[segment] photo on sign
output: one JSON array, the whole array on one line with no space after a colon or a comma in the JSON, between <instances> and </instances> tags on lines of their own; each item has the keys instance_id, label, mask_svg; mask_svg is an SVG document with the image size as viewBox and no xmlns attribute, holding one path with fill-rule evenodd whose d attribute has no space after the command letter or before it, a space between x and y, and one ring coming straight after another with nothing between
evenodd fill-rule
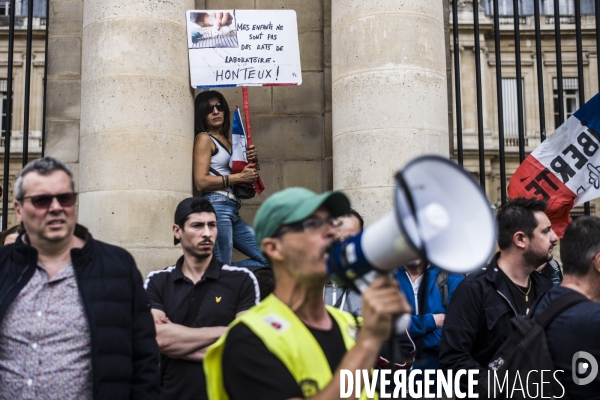
<instances>
[{"instance_id":1,"label":"photo on sign","mask_svg":"<svg viewBox=\"0 0 600 400\"><path fill-rule=\"evenodd\" d=\"M189 35L188 45L189 49L212 48L238 48L238 42L234 10L229 11L201 12L193 12L189 13L188 29Z\"/></svg>"}]
</instances>

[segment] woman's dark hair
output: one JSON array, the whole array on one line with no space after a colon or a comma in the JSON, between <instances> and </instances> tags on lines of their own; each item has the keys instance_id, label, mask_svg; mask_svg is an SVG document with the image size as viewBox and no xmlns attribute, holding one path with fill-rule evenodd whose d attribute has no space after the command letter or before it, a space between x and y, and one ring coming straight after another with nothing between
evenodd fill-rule
<instances>
[{"instance_id":1,"label":"woman's dark hair","mask_svg":"<svg viewBox=\"0 0 600 400\"><path fill-rule=\"evenodd\" d=\"M18 233L21 234L24 230L20 225L16 225L1 232L0 233L0 246L4 246L7 235L8 236L14 233Z\"/></svg>"},{"instance_id":2,"label":"woman's dark hair","mask_svg":"<svg viewBox=\"0 0 600 400\"><path fill-rule=\"evenodd\" d=\"M222 134L227 138L229 138L229 132L231 127L230 112L228 104L224 97L219 91L209 90L198 94L195 99L194 115L195 121L194 134L195 136L202 132L208 132L208 128L206 122L206 117L214 110L210 105L210 100L216 98L224 106L224 120L222 128Z\"/></svg>"}]
</instances>

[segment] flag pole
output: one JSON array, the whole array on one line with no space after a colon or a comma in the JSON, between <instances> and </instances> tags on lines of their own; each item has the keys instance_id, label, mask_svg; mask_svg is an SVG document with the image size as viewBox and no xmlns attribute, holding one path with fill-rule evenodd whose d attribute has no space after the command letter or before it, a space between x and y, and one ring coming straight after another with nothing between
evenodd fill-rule
<instances>
[{"instance_id":1,"label":"flag pole","mask_svg":"<svg viewBox=\"0 0 600 400\"><path fill-rule=\"evenodd\" d=\"M249 107L248 94L248 90L247 86L243 86L242 88L243 100L243 105L246 125L247 137L247 141L249 146L252 145L252 137L250 121Z\"/></svg>"},{"instance_id":2,"label":"flag pole","mask_svg":"<svg viewBox=\"0 0 600 400\"><path fill-rule=\"evenodd\" d=\"M246 124L247 138L247 142L248 146L252 146L252 133L250 121L249 105L248 96L248 86L242 86L243 102L245 120ZM258 163L256 163L256 169L260 171L260 167Z\"/></svg>"}]
</instances>

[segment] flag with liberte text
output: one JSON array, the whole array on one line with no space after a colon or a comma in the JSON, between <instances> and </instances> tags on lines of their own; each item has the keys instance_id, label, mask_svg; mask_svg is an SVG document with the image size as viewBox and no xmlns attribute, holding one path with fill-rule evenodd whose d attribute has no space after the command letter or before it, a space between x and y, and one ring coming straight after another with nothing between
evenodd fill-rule
<instances>
[{"instance_id":1,"label":"flag with liberte text","mask_svg":"<svg viewBox=\"0 0 600 400\"><path fill-rule=\"evenodd\" d=\"M230 166L233 174L241 172L249 163L246 156L246 152L248 147L246 132L243 125L239 108L237 106L233 116L232 129L232 155L230 159ZM240 184L244 186L252 187L259 196L265 188L265 187L259 175L257 181L252 184Z\"/></svg>"},{"instance_id":2,"label":"flag with liberte text","mask_svg":"<svg viewBox=\"0 0 600 400\"><path fill-rule=\"evenodd\" d=\"M575 113L529 155L519 167L509 182L508 194L509 198L524 197L535 197L546 200L548 204L547 214L557 235L561 238L570 220L569 212L574 207L596 198L600 197L600 127L600 93L597 94Z\"/></svg>"}]
</instances>

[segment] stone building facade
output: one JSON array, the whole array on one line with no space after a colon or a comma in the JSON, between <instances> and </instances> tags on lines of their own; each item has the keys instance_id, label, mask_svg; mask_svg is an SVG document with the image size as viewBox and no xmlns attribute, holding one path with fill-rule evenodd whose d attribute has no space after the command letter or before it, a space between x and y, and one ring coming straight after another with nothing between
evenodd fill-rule
<instances>
[{"instance_id":1,"label":"stone building facade","mask_svg":"<svg viewBox=\"0 0 600 400\"><path fill-rule=\"evenodd\" d=\"M78 181L80 219L98 238L127 247L144 272L170 265L181 250L172 247L172 213L178 201L192 192L191 166L194 92L189 87L184 11L190 9L293 9L297 12L303 81L300 87L253 87L249 89L253 136L261 161L261 175L268 189L261 195L244 203L240 214L250 223L261 202L272 193L288 186L303 186L319 192L333 188L346 190L369 222L390 209L392 201L393 173L412 156L427 152L448 155L448 123L446 111L421 125L414 123L429 105L447 111L444 21L443 2L424 2L415 0L370 2L339 0L175 0L170 2L105 0L50 0L48 93L47 126L48 131L47 154L57 156L71 165ZM241 104L241 89L223 89L230 105ZM411 34L419 31L429 44L415 43L403 49L400 43L409 43ZM402 90L392 82L407 82L411 88ZM424 138L418 143L410 139L419 133ZM403 143L399 150L390 147L390 143ZM390 53L378 45L390 45ZM373 22L382 29L373 30ZM401 25L413 27L402 31Z\"/></svg>"},{"instance_id":2,"label":"stone building facade","mask_svg":"<svg viewBox=\"0 0 600 400\"><path fill-rule=\"evenodd\" d=\"M181 251L172 245L172 215L177 202L192 193L193 98L196 92L190 88L184 14L187 9L293 9L297 12L303 81L299 87L249 87L253 137L261 159L261 175L268 189L262 195L245 202L240 213L250 224L260 203L271 194L288 186L304 186L316 191L338 189L346 191L369 223L392 209L393 174L415 155L430 153L454 156L448 105L453 102L450 51L449 1L391 0L368 2L361 0L141 0L50 0L48 84L46 153L62 159L74 169L79 193L80 220L97 238L126 247L133 254L144 273L171 264ZM480 14L481 27L486 181L487 194L493 204L499 203L499 171L495 85L495 61L491 17L484 1ZM478 179L477 127L474 76L472 1L460 1L459 21L465 166ZM525 17L521 26L527 153L539 143L535 66L532 17ZM552 24L543 19L546 123L549 134L554 126L552 79L557 68L553 52ZM596 91L597 56L594 47L593 16L584 16L585 89L587 99ZM501 26L503 77L515 79L515 66L511 24ZM573 25L563 26L563 73L566 79L576 76ZM519 162L514 137L506 136L508 178ZM242 104L241 89L222 89L230 105Z\"/></svg>"},{"instance_id":3,"label":"stone building facade","mask_svg":"<svg viewBox=\"0 0 600 400\"><path fill-rule=\"evenodd\" d=\"M563 106L566 118L579 108L579 91L583 91L586 101L598 93L598 57L596 49L596 34L593 1L582 0L582 35L584 87L578 88L574 6L573 0L560 0L562 59L562 69L565 98ZM496 73L495 39L493 23L493 12L491 0L482 0L479 9L483 118L485 151L486 193L492 204L501 205L498 112ZM464 166L479 182L479 162L475 70L475 52L472 1L459 1L458 6L460 67L463 125ZM499 0L500 39L504 118L504 142L506 154L506 174L507 184L519 164L515 52L512 1ZM520 19L521 61L524 106L525 150L526 156L540 144L540 122L533 0L521 1ZM553 1L540 1L540 21L542 44L542 64L546 135L550 135L558 126L558 100ZM583 205L573 210L573 215L583 215ZM454 155L457 159L456 119L454 123L455 141ZM592 202L591 209L594 214L596 207ZM456 103L453 97L453 109L456 110ZM456 49L451 48L452 54L456 54Z\"/></svg>"},{"instance_id":4,"label":"stone building facade","mask_svg":"<svg viewBox=\"0 0 600 400\"><path fill-rule=\"evenodd\" d=\"M254 142L259 150L262 178L267 188L262 195L244 203L240 213L250 224L261 202L272 193L288 186L304 186L316 191L332 188L330 0L283 1L265 0L223 0L159 2L149 1L50 0L48 95L47 126L49 134L47 154L59 157L71 166L78 180L80 219L97 237L127 247L136 258L141 269L145 272L171 264L181 250L172 246L172 216L177 202L192 193L191 159L193 140L193 99L195 92L190 88L185 33L185 11L189 9L293 9L297 10L303 79L300 87L250 87L249 94ZM230 106L242 105L241 89L223 89ZM158 52L166 52L167 59L156 69ZM151 202L140 199L147 191L156 195ZM151 39L142 41L134 38L145 32ZM128 66L120 65L116 57L122 57ZM161 41L167 35L173 42ZM98 113L102 107L111 109ZM107 152L98 155L103 147Z\"/></svg>"}]
</instances>

